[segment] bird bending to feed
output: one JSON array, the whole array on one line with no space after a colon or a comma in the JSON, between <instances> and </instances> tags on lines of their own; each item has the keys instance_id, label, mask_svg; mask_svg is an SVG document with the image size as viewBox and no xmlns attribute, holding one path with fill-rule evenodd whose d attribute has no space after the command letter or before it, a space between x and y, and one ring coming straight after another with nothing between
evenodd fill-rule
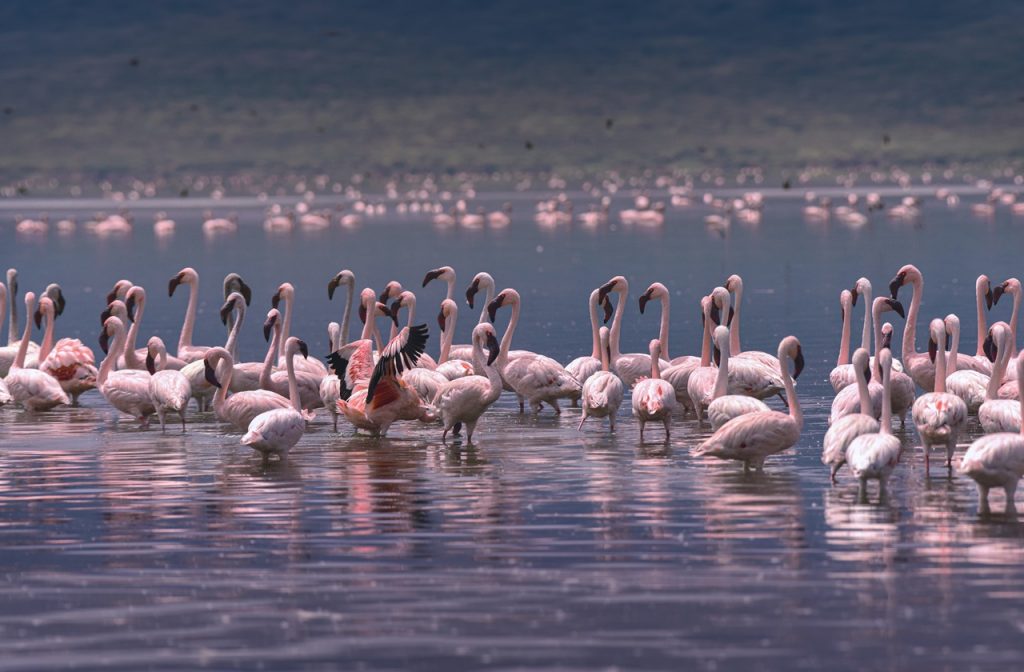
<instances>
[{"instance_id":1,"label":"bird bending to feed","mask_svg":"<svg viewBox=\"0 0 1024 672\"><path fill-rule=\"evenodd\" d=\"M846 459L854 475L859 481L859 493L862 503L867 501L867 480L875 480L879 481L879 498L884 500L888 480L899 459L901 452L901 441L892 434L891 426L892 410L890 376L892 365L891 351L887 349L880 352L878 364L881 370L883 391L882 417L878 425L878 431L862 433L851 441L846 450Z\"/></svg>"},{"instance_id":2,"label":"bird bending to feed","mask_svg":"<svg viewBox=\"0 0 1024 672\"><path fill-rule=\"evenodd\" d=\"M591 292L588 302L588 310L591 328L592 351L590 355L586 355L575 358L565 366L566 371L576 379L581 385L585 385L587 380L593 375L602 369L602 360L600 340L599 336L600 320L598 309L600 290L596 289ZM570 399L573 406L578 405L579 397L574 397ZM605 305L609 305L606 300Z\"/></svg>"},{"instance_id":3,"label":"bird bending to feed","mask_svg":"<svg viewBox=\"0 0 1024 672\"><path fill-rule=\"evenodd\" d=\"M466 427L467 442L471 443L477 422L486 410L499 398L503 388L500 374L493 365L501 350L493 326L488 323L480 323L473 329L472 338L474 366L485 374L464 376L447 382L440 388L433 400L433 404L439 413L444 427L442 440L446 440L449 430L457 436L463 423ZM483 349L486 345L488 354L485 360Z\"/></svg>"},{"instance_id":4,"label":"bird bending to feed","mask_svg":"<svg viewBox=\"0 0 1024 672\"><path fill-rule=\"evenodd\" d=\"M958 436L967 419L967 406L957 395L946 392L945 380L946 368L946 332L943 320L935 318L930 324L928 357L934 360L934 375L935 391L921 396L913 403L912 416L921 439L925 457L926 477L929 473L931 447L937 444L946 446L946 466L952 472L952 457L954 453Z\"/></svg>"},{"instance_id":5,"label":"bird bending to feed","mask_svg":"<svg viewBox=\"0 0 1024 672\"><path fill-rule=\"evenodd\" d=\"M860 435L879 432L879 421L876 417L868 386L871 374L870 359L867 349L859 348L854 352L852 365L855 373L855 382L860 404L860 412L844 415L831 424L825 435L823 442L822 463L830 467L830 478L834 484L837 480L837 472L847 462L846 451L851 442ZM879 413L881 414L882 400L879 404ZM882 396L884 400L884 389Z\"/></svg>"},{"instance_id":6,"label":"bird bending to feed","mask_svg":"<svg viewBox=\"0 0 1024 672\"><path fill-rule=\"evenodd\" d=\"M70 397L72 406L77 406L79 395L96 387L97 370L92 350L83 344L79 339L63 338L53 344L56 311L54 303L50 297L42 296L35 314L36 327L40 327L42 318L46 319L47 325L42 344L38 352L39 370L55 378L60 386Z\"/></svg>"},{"instance_id":7,"label":"bird bending to feed","mask_svg":"<svg viewBox=\"0 0 1024 672\"><path fill-rule=\"evenodd\" d=\"M1013 516L1016 512L1014 497L1019 480L1024 473L1024 433L1018 431L987 434L973 442L962 458L959 467L959 471L976 481L978 492L980 513L989 513L988 493L991 488L1004 488L1006 499L1005 512ZM1024 385L1024 352L1016 359L1017 381L1018 386ZM1024 394L1020 394L1019 405L1024 406Z\"/></svg>"},{"instance_id":8,"label":"bird bending to feed","mask_svg":"<svg viewBox=\"0 0 1024 672\"><path fill-rule=\"evenodd\" d=\"M617 375L611 372L609 367L610 353L608 328L601 326L599 332L599 350L601 365L601 370L588 377L583 385L581 397L582 415L578 429L582 430L583 424L588 417L609 417L610 432L615 430L615 417L623 400L624 388L622 381Z\"/></svg>"},{"instance_id":9,"label":"bird bending to feed","mask_svg":"<svg viewBox=\"0 0 1024 672\"><path fill-rule=\"evenodd\" d=\"M665 430L665 443L669 441L671 432L670 427L671 415L676 406L675 391L671 384L660 377L661 355L661 347L658 339L653 339L649 345L649 353L651 370L649 378L642 378L637 381L632 393L632 405L633 415L639 420L641 443L644 439L644 430L647 422L662 422Z\"/></svg>"},{"instance_id":10,"label":"bird bending to feed","mask_svg":"<svg viewBox=\"0 0 1024 672\"><path fill-rule=\"evenodd\" d=\"M149 382L149 393L161 425L162 431L166 431L166 415L169 410L179 415L183 433L186 429L185 411L192 395L191 386L186 376L179 371L166 368L168 354L164 342L156 335L149 339L147 346L146 367L151 376Z\"/></svg>"},{"instance_id":11,"label":"bird bending to feed","mask_svg":"<svg viewBox=\"0 0 1024 672\"><path fill-rule=\"evenodd\" d=\"M766 458L792 447L800 437L803 419L793 380L789 371L789 363L793 363L795 376L804 368L804 358L799 340L794 336L788 336L781 341L778 350L781 374L785 388L789 412L767 411L747 414L725 424L697 448L695 455L743 461L745 473L752 467L761 472Z\"/></svg>"}]
</instances>

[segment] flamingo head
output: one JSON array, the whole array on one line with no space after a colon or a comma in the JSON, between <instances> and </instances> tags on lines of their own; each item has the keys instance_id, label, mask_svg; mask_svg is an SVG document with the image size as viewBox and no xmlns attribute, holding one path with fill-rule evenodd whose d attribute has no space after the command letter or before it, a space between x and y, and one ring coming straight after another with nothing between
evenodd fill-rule
<instances>
[{"instance_id":1,"label":"flamingo head","mask_svg":"<svg viewBox=\"0 0 1024 672\"><path fill-rule=\"evenodd\" d=\"M268 311L263 327L263 333L265 341L269 342L273 330L280 320L280 312L275 308Z\"/></svg>"},{"instance_id":2,"label":"flamingo head","mask_svg":"<svg viewBox=\"0 0 1024 672\"><path fill-rule=\"evenodd\" d=\"M235 273L230 273L225 277L223 286L225 300L229 297L231 293L237 292L243 297L247 306L251 305L252 293L250 286L245 282L239 274Z\"/></svg>"},{"instance_id":3,"label":"flamingo head","mask_svg":"<svg viewBox=\"0 0 1024 672\"><path fill-rule=\"evenodd\" d=\"M429 271L425 276L422 283L422 287L426 287L432 280L441 280L453 282L455 281L455 272L453 268L449 266L443 266Z\"/></svg>"},{"instance_id":4,"label":"flamingo head","mask_svg":"<svg viewBox=\"0 0 1024 672\"><path fill-rule=\"evenodd\" d=\"M192 284L198 279L198 275L196 271L190 267L186 267L169 280L168 292L168 296L172 297L178 286L182 284Z\"/></svg>"},{"instance_id":5,"label":"flamingo head","mask_svg":"<svg viewBox=\"0 0 1024 672\"><path fill-rule=\"evenodd\" d=\"M51 283L46 288L44 292L44 296L49 297L52 301L54 305L56 317L60 317L62 314L66 305L65 298L62 289L58 283Z\"/></svg>"},{"instance_id":6,"label":"flamingo head","mask_svg":"<svg viewBox=\"0 0 1024 672\"><path fill-rule=\"evenodd\" d=\"M610 292L615 291L625 294L628 290L628 282L624 276L619 275L611 278L611 279L599 288L599 302L603 303Z\"/></svg>"},{"instance_id":7,"label":"flamingo head","mask_svg":"<svg viewBox=\"0 0 1024 672\"><path fill-rule=\"evenodd\" d=\"M112 303L115 299L121 299L125 298L127 293L133 285L133 283L126 279L121 279L116 282L111 290L106 297L106 303L108 304Z\"/></svg>"},{"instance_id":8,"label":"flamingo head","mask_svg":"<svg viewBox=\"0 0 1024 672\"><path fill-rule=\"evenodd\" d=\"M352 287L355 283L355 277L352 271L346 269L341 271L335 276L331 280L328 284L328 297L332 300L336 289L340 286Z\"/></svg>"},{"instance_id":9,"label":"flamingo head","mask_svg":"<svg viewBox=\"0 0 1024 672\"><path fill-rule=\"evenodd\" d=\"M398 297L403 291L402 285L398 282L393 280L388 282L380 294L379 301L386 304L389 300Z\"/></svg>"}]
</instances>

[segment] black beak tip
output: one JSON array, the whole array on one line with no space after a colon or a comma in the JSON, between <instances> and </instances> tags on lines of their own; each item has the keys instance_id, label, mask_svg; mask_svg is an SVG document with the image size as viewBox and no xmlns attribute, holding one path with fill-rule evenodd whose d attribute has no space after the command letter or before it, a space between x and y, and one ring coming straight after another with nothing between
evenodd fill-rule
<instances>
[{"instance_id":1,"label":"black beak tip","mask_svg":"<svg viewBox=\"0 0 1024 672\"><path fill-rule=\"evenodd\" d=\"M804 356L802 350L802 348L798 348L797 353L795 360L794 374L793 376L794 380L799 378L800 375L804 369L805 363Z\"/></svg>"},{"instance_id":2,"label":"black beak tip","mask_svg":"<svg viewBox=\"0 0 1024 672\"><path fill-rule=\"evenodd\" d=\"M280 293L276 293L272 298L271 302L272 308L277 309L279 306L281 298Z\"/></svg>"},{"instance_id":3,"label":"black beak tip","mask_svg":"<svg viewBox=\"0 0 1024 672\"><path fill-rule=\"evenodd\" d=\"M892 280L889 285L890 294L892 299L897 299L899 289L902 285L902 280L898 277Z\"/></svg>"},{"instance_id":4,"label":"black beak tip","mask_svg":"<svg viewBox=\"0 0 1024 672\"><path fill-rule=\"evenodd\" d=\"M239 281L240 285L240 292L245 300L246 306L251 305L252 295L252 291L250 287L245 282L240 279Z\"/></svg>"},{"instance_id":5,"label":"black beak tip","mask_svg":"<svg viewBox=\"0 0 1024 672\"><path fill-rule=\"evenodd\" d=\"M153 357L150 353L147 353L145 363L147 371L152 375L156 373L155 365L155 361Z\"/></svg>"},{"instance_id":6,"label":"black beak tip","mask_svg":"<svg viewBox=\"0 0 1024 672\"><path fill-rule=\"evenodd\" d=\"M308 352L309 354L308 345L304 341L300 340L298 341L299 352L303 355L304 358L308 358Z\"/></svg>"},{"instance_id":7,"label":"black beak tip","mask_svg":"<svg viewBox=\"0 0 1024 672\"><path fill-rule=\"evenodd\" d=\"M899 301L895 301L893 305L893 309L901 318L906 319L905 310L903 306Z\"/></svg>"},{"instance_id":8,"label":"black beak tip","mask_svg":"<svg viewBox=\"0 0 1024 672\"><path fill-rule=\"evenodd\" d=\"M37 309L34 313L33 318L37 329L41 329L42 315L41 311Z\"/></svg>"},{"instance_id":9,"label":"black beak tip","mask_svg":"<svg viewBox=\"0 0 1024 672\"><path fill-rule=\"evenodd\" d=\"M856 284L851 290L852 301L852 305L855 306L857 305L859 295Z\"/></svg>"},{"instance_id":10,"label":"black beak tip","mask_svg":"<svg viewBox=\"0 0 1024 672\"><path fill-rule=\"evenodd\" d=\"M216 388L221 388L221 385L217 379L213 368L208 361L204 361L204 377L207 382Z\"/></svg>"},{"instance_id":11,"label":"black beak tip","mask_svg":"<svg viewBox=\"0 0 1024 672\"><path fill-rule=\"evenodd\" d=\"M644 295L639 298L639 310L641 314L644 314L646 305L650 299L645 295Z\"/></svg>"}]
</instances>

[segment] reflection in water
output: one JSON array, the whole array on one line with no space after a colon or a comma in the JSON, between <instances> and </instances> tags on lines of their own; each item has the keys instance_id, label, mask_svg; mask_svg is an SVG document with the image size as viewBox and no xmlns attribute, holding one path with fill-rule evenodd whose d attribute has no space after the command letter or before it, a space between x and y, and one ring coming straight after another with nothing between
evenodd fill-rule
<instances>
[{"instance_id":1,"label":"reflection in water","mask_svg":"<svg viewBox=\"0 0 1024 672\"><path fill-rule=\"evenodd\" d=\"M673 338L681 355L699 350L698 295L737 270L749 288L749 348L770 350L786 332L800 335L809 363L797 390L807 418L799 445L768 462L765 473L745 475L735 465L691 456L709 430L690 421L676 423L671 442L643 444L626 405L614 434L601 427L576 432L576 412L520 416L507 395L481 422L478 444L442 443L436 426L401 425L384 441L330 430L328 420L316 421L287 461L265 465L208 417L193 418L187 435L147 431L118 419L94 392L83 396L83 407L30 416L10 407L0 410L0 670L79 667L296 667L359 660L371 668L564 667L587 669L625 664L652 669L727 669L815 667L870 656L898 669L968 668L984 658L1011 670L1024 665L1017 641L1024 572L1024 527L1000 514L978 517L972 482L938 472L926 479L912 427L902 434L906 447L885 502L857 503L857 485L845 469L834 487L819 460L831 394L826 378L839 340L833 294L861 274L885 282L921 235L918 229L878 217L855 231L837 222L804 223L798 203L768 203L759 223L736 218L725 236L703 225L710 208L667 212L664 228L624 227L613 208L606 223L537 229L527 203L516 203L511 226L502 230L447 227L441 257L432 223L379 216L361 226L267 236L261 208L242 212L238 232L204 239L199 211L175 211L175 234L158 239L138 225L131 237L49 236L46 259L2 229L0 238L27 287L60 279L69 297L59 334L95 340L97 301L120 276L157 288L182 265L195 265L203 279L196 343L222 342L216 277L236 269L253 285L254 305L263 311L282 280L296 284L295 331L322 353L324 322L341 317L322 287L339 266L352 267L362 285L379 286L396 274L409 285L423 276L408 270L453 264L464 282L481 269L523 294L523 322L515 343L567 361L589 349L588 291L617 272L641 286L659 279L673 290ZM1012 276L1012 262L988 258L986 245L1021 246L1024 231L999 219L968 231L953 214L924 207L922 219L943 244L929 249L929 314L973 307L973 276ZM180 328L181 310L153 291L145 328L173 343ZM641 350L658 326L632 312L623 327L623 351ZM244 360L261 359L264 345L258 326L248 325L240 343ZM466 310L455 341L465 342L477 312ZM425 315L440 295L424 289ZM981 431L974 422L960 450ZM1008 319L1001 303L989 319Z\"/></svg>"}]
</instances>

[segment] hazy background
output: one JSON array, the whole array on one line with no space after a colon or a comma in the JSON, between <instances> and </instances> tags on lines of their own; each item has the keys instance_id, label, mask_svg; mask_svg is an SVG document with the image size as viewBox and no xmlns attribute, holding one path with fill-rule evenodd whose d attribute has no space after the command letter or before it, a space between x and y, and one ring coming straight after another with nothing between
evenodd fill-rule
<instances>
[{"instance_id":1,"label":"hazy background","mask_svg":"<svg viewBox=\"0 0 1024 672\"><path fill-rule=\"evenodd\" d=\"M1024 4L1016 0L953 2L870 0L846 3L758 1L514 2L471 0L440 2L183 1L160 3L36 0L0 3L0 172L7 176L52 171L171 174L184 171L383 170L622 168L759 164L773 166L934 160L996 162L1019 157L1024 149Z\"/></svg>"}]
</instances>

